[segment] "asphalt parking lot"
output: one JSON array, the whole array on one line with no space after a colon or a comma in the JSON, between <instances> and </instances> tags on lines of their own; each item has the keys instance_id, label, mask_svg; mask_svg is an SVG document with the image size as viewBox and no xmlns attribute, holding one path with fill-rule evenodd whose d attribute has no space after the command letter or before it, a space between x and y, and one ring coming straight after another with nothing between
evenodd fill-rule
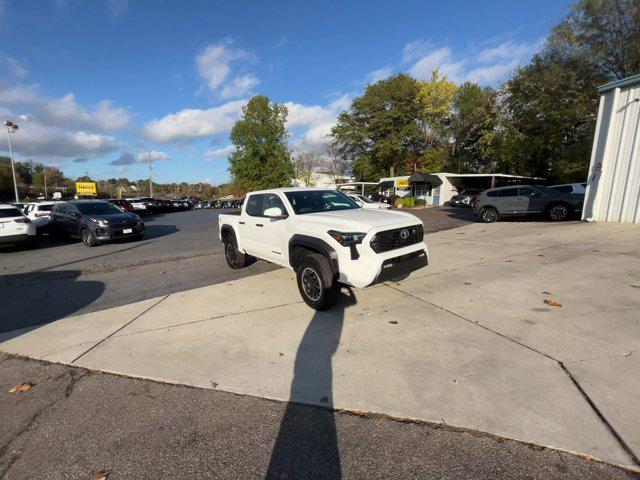
<instances>
[{"instance_id":1,"label":"asphalt parking lot","mask_svg":"<svg viewBox=\"0 0 640 480\"><path fill-rule=\"evenodd\" d=\"M75 240L55 242L44 236L37 251L6 247L0 250L0 287L6 308L0 323L0 332L52 321L71 314L85 313L201 286L208 285L271 270L276 267L260 261L242 271L227 268L218 236L217 215L226 210L194 210L145 217L146 233L141 242L118 242L90 248Z\"/></svg>"},{"instance_id":2,"label":"asphalt parking lot","mask_svg":"<svg viewBox=\"0 0 640 480\"><path fill-rule=\"evenodd\" d=\"M6 247L0 249L0 288L2 292L4 309L0 327L0 333L56 320L69 315L91 312L177 292L253 275L279 268L261 260L242 270L232 270L227 267L218 235L218 214L230 211L205 209L163 214L145 217L146 231L143 241L105 244L90 248L75 240L55 242L44 236L38 249L34 250ZM425 222L426 233L458 227L475 220L469 209L443 208L411 210Z\"/></svg>"},{"instance_id":3,"label":"asphalt parking lot","mask_svg":"<svg viewBox=\"0 0 640 480\"><path fill-rule=\"evenodd\" d=\"M336 309L314 313L300 300L291 271L256 262L271 271L242 270L246 278L220 281L102 310L98 308L33 328L0 333L0 351L47 362L0 357L5 373L2 390L26 380L36 385L27 394L5 398L3 408L15 422L1 430L0 470L24 479L49 467L52 478L83 478L87 472L113 471L113 478L139 477L148 471L211 472L207 477L317 478L370 477L373 471L381 478L459 478L530 478L615 478L621 471L559 453L529 456L528 451L550 447L638 470L638 405L640 390L637 374L638 250L638 230L633 226L576 222L503 222L487 225L474 222L468 210L430 208L413 211L425 221L431 261L429 267L401 280L356 290L344 289ZM134 290L148 267L164 268L158 284L174 270L188 269L191 261L216 255L194 256L203 240L215 239L215 210L160 216L163 225L182 223L181 231L147 240L163 240L184 232L188 255L176 259L143 250L137 264L123 264L129 244L104 245L105 257L95 256L78 261L80 274L65 295L73 294L100 275L115 274ZM204 405L215 405L199 422L175 412L205 410ZM29 282L5 290L28 299ZM116 284L96 297L119 300ZM89 376L98 370L141 379L136 382L108 375ZM54 451L69 445L64 456L44 457L42 451ZM114 269L96 259L110 256L119 260ZM77 252L99 252L76 243L55 248L77 247ZM139 442L160 435L178 442ZM52 276L50 291L66 286ZM439 437L439 430L472 431L470 436L459 431ZM46 280L39 281L40 294L47 295ZM380 414L393 421L370 422ZM55 305L55 293L42 299ZM194 268L205 274L204 261ZM151 418L142 414L146 401ZM221 254L219 270L227 271ZM39 271L26 274L37 281ZM158 463L156 459L185 459Z\"/></svg>"}]
</instances>

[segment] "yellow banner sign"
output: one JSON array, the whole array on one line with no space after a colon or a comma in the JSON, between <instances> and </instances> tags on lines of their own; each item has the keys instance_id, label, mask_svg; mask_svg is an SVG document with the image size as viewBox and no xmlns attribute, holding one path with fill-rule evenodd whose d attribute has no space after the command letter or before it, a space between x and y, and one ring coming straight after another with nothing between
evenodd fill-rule
<instances>
[{"instance_id":1,"label":"yellow banner sign","mask_svg":"<svg viewBox=\"0 0 640 480\"><path fill-rule=\"evenodd\" d=\"M97 194L96 184L92 182L76 182L76 191L77 195L82 196L96 196Z\"/></svg>"},{"instance_id":2,"label":"yellow banner sign","mask_svg":"<svg viewBox=\"0 0 640 480\"><path fill-rule=\"evenodd\" d=\"M404 179L397 179L396 182L396 188L402 189L406 189L409 188L409 182L408 178Z\"/></svg>"}]
</instances>

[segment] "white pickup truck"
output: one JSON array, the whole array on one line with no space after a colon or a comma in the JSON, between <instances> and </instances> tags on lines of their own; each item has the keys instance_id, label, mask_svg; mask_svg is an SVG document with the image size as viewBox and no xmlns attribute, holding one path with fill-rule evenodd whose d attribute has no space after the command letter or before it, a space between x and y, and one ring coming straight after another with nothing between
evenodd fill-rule
<instances>
[{"instance_id":1,"label":"white pickup truck","mask_svg":"<svg viewBox=\"0 0 640 480\"><path fill-rule=\"evenodd\" d=\"M236 214L219 214L220 238L223 244L228 265L235 269L244 267L249 256L255 257L293 269L297 276L297 284L302 297L309 306L317 310L323 310L335 305L340 284L362 287L403 276L428 264L428 251L423 239L423 223L412 214L391 210L364 210L344 194L335 190L302 188L286 188L252 192L247 195L241 211Z\"/></svg>"}]
</instances>

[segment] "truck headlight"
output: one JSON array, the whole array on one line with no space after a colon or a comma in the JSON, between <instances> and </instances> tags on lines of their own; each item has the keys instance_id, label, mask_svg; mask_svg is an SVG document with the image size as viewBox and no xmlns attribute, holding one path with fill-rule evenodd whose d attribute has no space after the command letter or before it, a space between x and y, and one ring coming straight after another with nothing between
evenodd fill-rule
<instances>
[{"instance_id":1,"label":"truck headlight","mask_svg":"<svg viewBox=\"0 0 640 480\"><path fill-rule=\"evenodd\" d=\"M346 247L362 243L363 240L367 233L355 232L340 232L333 230L326 232L335 240L343 246L347 246Z\"/></svg>"}]
</instances>

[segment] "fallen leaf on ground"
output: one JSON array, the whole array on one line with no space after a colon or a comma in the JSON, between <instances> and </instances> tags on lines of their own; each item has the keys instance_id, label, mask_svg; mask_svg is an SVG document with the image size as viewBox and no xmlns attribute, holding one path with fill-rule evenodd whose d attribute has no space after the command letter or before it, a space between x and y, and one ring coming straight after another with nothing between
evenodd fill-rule
<instances>
[{"instance_id":1,"label":"fallen leaf on ground","mask_svg":"<svg viewBox=\"0 0 640 480\"><path fill-rule=\"evenodd\" d=\"M562 305L561 303L554 300L549 299L545 299L544 302L546 304L550 306L558 307L562 307Z\"/></svg>"},{"instance_id":2,"label":"fallen leaf on ground","mask_svg":"<svg viewBox=\"0 0 640 480\"><path fill-rule=\"evenodd\" d=\"M14 393L25 392L31 389L35 384L29 382L25 382L25 383L20 384L13 387L9 390L9 393Z\"/></svg>"},{"instance_id":3,"label":"fallen leaf on ground","mask_svg":"<svg viewBox=\"0 0 640 480\"><path fill-rule=\"evenodd\" d=\"M629 285L633 288L635 288L640 289L640 284L636 284L638 285Z\"/></svg>"},{"instance_id":4,"label":"fallen leaf on ground","mask_svg":"<svg viewBox=\"0 0 640 480\"><path fill-rule=\"evenodd\" d=\"M536 256L540 257L545 257L545 255L541 253Z\"/></svg>"},{"instance_id":5,"label":"fallen leaf on ground","mask_svg":"<svg viewBox=\"0 0 640 480\"><path fill-rule=\"evenodd\" d=\"M284 354L285 353L279 352L277 355L280 357L282 357Z\"/></svg>"},{"instance_id":6,"label":"fallen leaf on ground","mask_svg":"<svg viewBox=\"0 0 640 480\"><path fill-rule=\"evenodd\" d=\"M387 322L394 325L399 323L398 322L394 320L391 321Z\"/></svg>"},{"instance_id":7,"label":"fallen leaf on ground","mask_svg":"<svg viewBox=\"0 0 640 480\"><path fill-rule=\"evenodd\" d=\"M167 272L166 271L162 271L161 274L161 275L165 275Z\"/></svg>"},{"instance_id":8,"label":"fallen leaf on ground","mask_svg":"<svg viewBox=\"0 0 640 480\"><path fill-rule=\"evenodd\" d=\"M107 480L110 474L110 472L101 472L91 476L90 480Z\"/></svg>"},{"instance_id":9,"label":"fallen leaf on ground","mask_svg":"<svg viewBox=\"0 0 640 480\"><path fill-rule=\"evenodd\" d=\"M472 285L472 283L470 282L464 282L465 285Z\"/></svg>"},{"instance_id":10,"label":"fallen leaf on ground","mask_svg":"<svg viewBox=\"0 0 640 480\"><path fill-rule=\"evenodd\" d=\"M547 295L551 295L551 292L549 291L545 291L547 290L543 291L540 293Z\"/></svg>"},{"instance_id":11,"label":"fallen leaf on ground","mask_svg":"<svg viewBox=\"0 0 640 480\"><path fill-rule=\"evenodd\" d=\"M512 260L505 260L506 263L511 263L514 261Z\"/></svg>"}]
</instances>

